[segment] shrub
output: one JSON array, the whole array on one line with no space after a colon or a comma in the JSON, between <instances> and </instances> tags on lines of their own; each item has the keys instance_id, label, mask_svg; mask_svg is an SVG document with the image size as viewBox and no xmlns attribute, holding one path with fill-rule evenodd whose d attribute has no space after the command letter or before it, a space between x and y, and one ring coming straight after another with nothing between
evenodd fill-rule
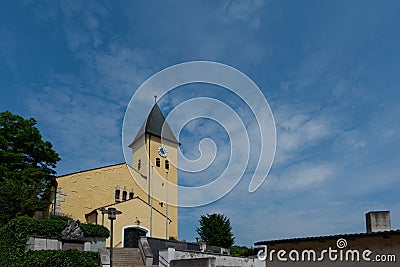
<instances>
[{"instance_id":1,"label":"shrub","mask_svg":"<svg viewBox=\"0 0 400 267\"><path fill-rule=\"evenodd\" d=\"M61 214L55 214L49 213L45 214L45 216L46 219L51 219L67 221L70 219L74 219L72 217L67 215Z\"/></svg>"},{"instance_id":2,"label":"shrub","mask_svg":"<svg viewBox=\"0 0 400 267\"><path fill-rule=\"evenodd\" d=\"M104 237L108 238L110 235L110 231L105 227L99 225L89 224L81 224L81 228L85 237Z\"/></svg>"},{"instance_id":3,"label":"shrub","mask_svg":"<svg viewBox=\"0 0 400 267\"><path fill-rule=\"evenodd\" d=\"M41 255L40 253L46 253L48 252L29 252L25 254L27 247L26 243L30 235L35 234L39 236L52 237L61 237L62 230L64 230L68 223L64 220L58 220L50 219L38 220L25 216L21 217L18 217L12 220L1 228L0 229L0 266L28 266L31 264L24 265L20 265L25 256L26 256L32 261L29 257L34 257L30 253ZM109 229L99 225L81 224L81 228L85 237L109 237ZM61 252L49 252L46 255L54 255L50 253L58 253L61 258L75 252L68 252L68 253L60 251ZM74 265L37 265L35 264L31 266L76 266ZM80 252L73 257L79 258ZM84 265L88 267L93 265ZM53 256L57 258L59 256Z\"/></svg>"},{"instance_id":4,"label":"shrub","mask_svg":"<svg viewBox=\"0 0 400 267\"><path fill-rule=\"evenodd\" d=\"M99 266L99 261L100 257L99 253L95 252L86 252L74 250L41 250L37 251L28 251L20 262L20 266L26 266L45 267L49 266L78 267L90 267Z\"/></svg>"},{"instance_id":5,"label":"shrub","mask_svg":"<svg viewBox=\"0 0 400 267\"><path fill-rule=\"evenodd\" d=\"M26 243L28 239L29 235L28 231L26 230L30 228L30 217L20 217L12 220L1 228L0 229L0 266L18 266L14 264L23 256L26 249Z\"/></svg>"}]
</instances>

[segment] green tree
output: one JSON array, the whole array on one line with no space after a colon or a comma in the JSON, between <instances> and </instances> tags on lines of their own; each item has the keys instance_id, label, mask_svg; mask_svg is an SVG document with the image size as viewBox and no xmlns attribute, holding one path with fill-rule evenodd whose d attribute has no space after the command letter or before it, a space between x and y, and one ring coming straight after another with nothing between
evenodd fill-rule
<instances>
[{"instance_id":1,"label":"green tree","mask_svg":"<svg viewBox=\"0 0 400 267\"><path fill-rule=\"evenodd\" d=\"M33 118L25 119L8 111L0 112L0 227L17 216L24 215L32 216L35 210L46 210L49 205L49 196L51 187L55 181L55 168L57 163L60 159L58 154L52 148L52 144L47 141L43 141L40 132L35 126L37 121Z\"/></svg>"},{"instance_id":2,"label":"green tree","mask_svg":"<svg viewBox=\"0 0 400 267\"><path fill-rule=\"evenodd\" d=\"M230 219L225 216L226 215L221 214L217 214L209 214L201 216L199 221L200 227L196 229L197 233L199 234L200 240L208 244L228 248L232 246L234 242L234 236L232 232L232 228L230 224Z\"/></svg>"},{"instance_id":3,"label":"green tree","mask_svg":"<svg viewBox=\"0 0 400 267\"><path fill-rule=\"evenodd\" d=\"M230 255L237 257L247 257L257 255L258 251L262 248L257 248L242 246L235 245L230 248Z\"/></svg>"}]
</instances>

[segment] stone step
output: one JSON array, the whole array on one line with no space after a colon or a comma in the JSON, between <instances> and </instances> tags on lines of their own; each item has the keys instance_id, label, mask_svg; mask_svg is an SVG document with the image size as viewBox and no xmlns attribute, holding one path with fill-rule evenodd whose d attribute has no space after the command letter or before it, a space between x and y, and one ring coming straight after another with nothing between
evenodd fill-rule
<instances>
[{"instance_id":1,"label":"stone step","mask_svg":"<svg viewBox=\"0 0 400 267\"><path fill-rule=\"evenodd\" d=\"M114 248L113 251L113 266L116 267L143 267L145 266L143 262L139 248Z\"/></svg>"}]
</instances>

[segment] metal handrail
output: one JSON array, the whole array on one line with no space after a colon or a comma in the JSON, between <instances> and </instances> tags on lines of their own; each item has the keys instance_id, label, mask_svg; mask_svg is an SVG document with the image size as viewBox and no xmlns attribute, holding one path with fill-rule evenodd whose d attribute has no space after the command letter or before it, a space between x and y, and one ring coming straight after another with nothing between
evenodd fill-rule
<instances>
[{"instance_id":1,"label":"metal handrail","mask_svg":"<svg viewBox=\"0 0 400 267\"><path fill-rule=\"evenodd\" d=\"M159 255L159 261L160 263L160 259L164 261L165 262L167 267L171 266L168 264L170 264L163 256Z\"/></svg>"}]
</instances>

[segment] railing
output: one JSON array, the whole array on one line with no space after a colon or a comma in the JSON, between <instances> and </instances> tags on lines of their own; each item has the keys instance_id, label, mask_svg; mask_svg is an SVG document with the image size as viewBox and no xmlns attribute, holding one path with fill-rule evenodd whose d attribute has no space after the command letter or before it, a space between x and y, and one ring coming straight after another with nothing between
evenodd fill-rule
<instances>
[{"instance_id":1,"label":"railing","mask_svg":"<svg viewBox=\"0 0 400 267\"><path fill-rule=\"evenodd\" d=\"M138 242L138 244L142 258L145 263L146 266L152 266L153 264L153 257L154 257L148 242L146 237L141 237Z\"/></svg>"},{"instance_id":2,"label":"railing","mask_svg":"<svg viewBox=\"0 0 400 267\"><path fill-rule=\"evenodd\" d=\"M168 261L163 257L160 255L159 256L159 266L162 265L160 266L168 267L170 266Z\"/></svg>"}]
</instances>

